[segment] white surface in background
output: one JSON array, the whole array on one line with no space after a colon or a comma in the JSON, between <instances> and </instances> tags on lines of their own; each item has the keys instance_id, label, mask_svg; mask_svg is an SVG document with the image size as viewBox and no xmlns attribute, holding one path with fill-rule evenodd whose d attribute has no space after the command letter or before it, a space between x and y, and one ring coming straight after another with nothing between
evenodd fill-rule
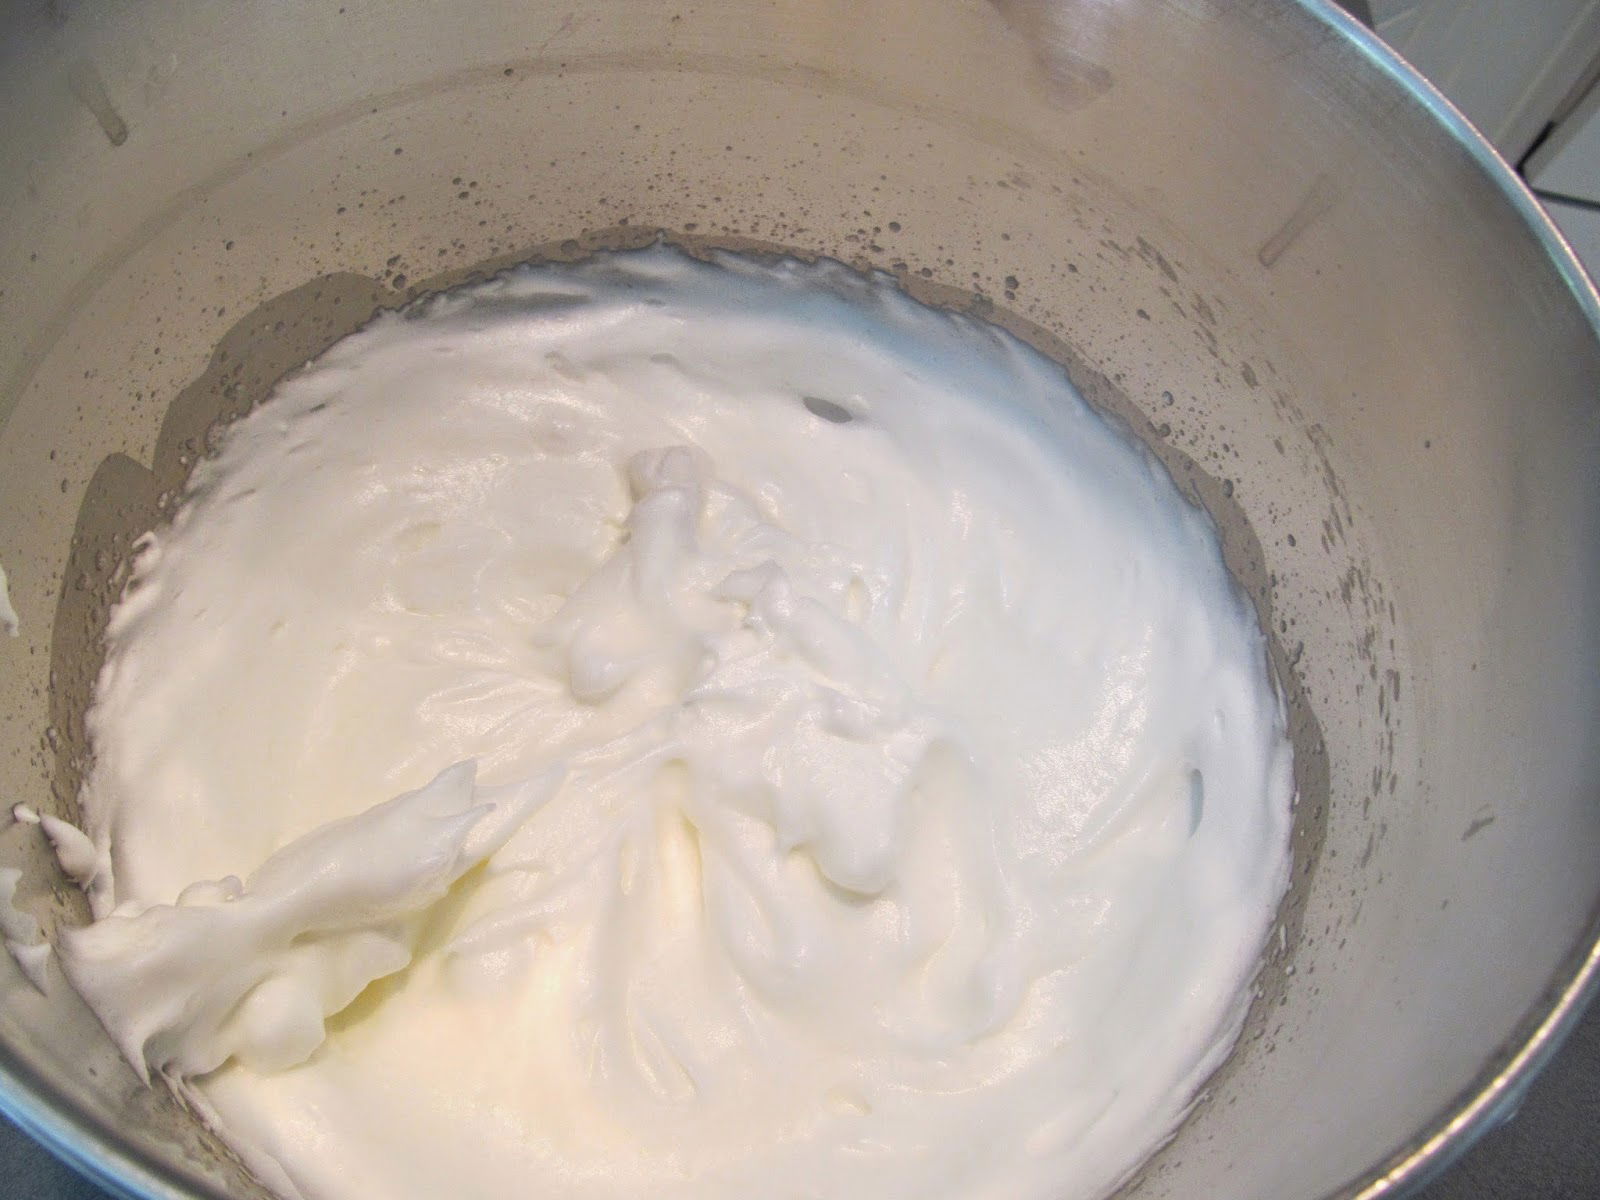
<instances>
[{"instance_id":1,"label":"white surface in background","mask_svg":"<svg viewBox=\"0 0 1600 1200\"><path fill-rule=\"evenodd\" d=\"M1561 122L1550 138L1530 160L1527 168L1530 185L1542 191L1586 200L1600 204L1600 82L1592 86L1570 116Z\"/></svg>"},{"instance_id":2,"label":"white surface in background","mask_svg":"<svg viewBox=\"0 0 1600 1200\"><path fill-rule=\"evenodd\" d=\"M1592 279L1600 279L1600 210L1543 197L1549 215L1567 238ZM1600 167L1600 157L1590 159L1591 172Z\"/></svg>"},{"instance_id":3,"label":"white surface in background","mask_svg":"<svg viewBox=\"0 0 1600 1200\"><path fill-rule=\"evenodd\" d=\"M1600 51L1600 0L1370 0L1376 32L1445 93L1509 160L1515 161L1523 155Z\"/></svg>"}]
</instances>

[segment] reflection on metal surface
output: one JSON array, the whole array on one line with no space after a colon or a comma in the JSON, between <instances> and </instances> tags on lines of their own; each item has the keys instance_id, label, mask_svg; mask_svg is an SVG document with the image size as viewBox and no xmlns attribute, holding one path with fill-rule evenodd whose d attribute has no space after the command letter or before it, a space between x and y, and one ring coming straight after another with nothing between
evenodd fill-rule
<instances>
[{"instance_id":1,"label":"reflection on metal surface","mask_svg":"<svg viewBox=\"0 0 1600 1200\"><path fill-rule=\"evenodd\" d=\"M129 136L129 127L110 99L100 72L89 60L80 60L68 68L68 83L73 94L94 117L112 146L121 146Z\"/></svg>"},{"instance_id":2,"label":"reflection on metal surface","mask_svg":"<svg viewBox=\"0 0 1600 1200\"><path fill-rule=\"evenodd\" d=\"M1300 203L1277 231L1264 241L1257 252L1257 259L1264 268L1271 269L1300 236L1332 209L1338 198L1338 189L1327 174L1318 174L1313 180Z\"/></svg>"}]
</instances>

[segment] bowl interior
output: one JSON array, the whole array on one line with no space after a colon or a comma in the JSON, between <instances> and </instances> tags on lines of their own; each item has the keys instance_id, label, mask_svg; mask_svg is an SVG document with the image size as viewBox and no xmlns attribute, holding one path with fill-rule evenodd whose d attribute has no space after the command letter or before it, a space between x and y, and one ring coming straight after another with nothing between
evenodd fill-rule
<instances>
[{"instance_id":1,"label":"bowl interior","mask_svg":"<svg viewBox=\"0 0 1600 1200\"><path fill-rule=\"evenodd\" d=\"M1065 362L1085 394L1134 428L1217 519L1229 561L1258 605L1291 706L1299 788L1295 877L1243 1042L1176 1139L1129 1186L1137 1196L1315 1197L1358 1187L1404 1156L1459 1112L1569 988L1594 937L1600 833L1595 744L1600 420L1594 298L1530 205L1448 110L1330 8L1227 0L889 3L611 0L579 10L485 0L468 13L391 0L331 8L295 1L223 17L204 4L73 10L64 23L22 14L0 68L0 96L19 116L0 137L0 513L21 638L0 644L9 697L0 715L0 776L7 798L71 816L83 757L82 714L129 542L160 519L216 424L260 401L275 380L384 307L506 264L652 240L827 255L896 275L915 296L986 315ZM237 1169L172 1098L144 1091L71 999L37 997L11 972L1 981L0 1044L14 1112L154 1195L245 1189ZM48 922L84 915L31 829L0 833L0 862L24 867L21 900Z\"/></svg>"}]
</instances>

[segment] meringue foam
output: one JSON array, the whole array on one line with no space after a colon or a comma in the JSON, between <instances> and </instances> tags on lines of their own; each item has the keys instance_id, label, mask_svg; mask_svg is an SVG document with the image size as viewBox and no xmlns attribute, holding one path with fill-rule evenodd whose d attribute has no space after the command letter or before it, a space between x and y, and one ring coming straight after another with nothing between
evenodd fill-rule
<instances>
[{"instance_id":1,"label":"meringue foam","mask_svg":"<svg viewBox=\"0 0 1600 1200\"><path fill-rule=\"evenodd\" d=\"M82 798L87 842L72 849L98 919L57 939L60 965L140 1072L179 1084L270 1187L303 1200L564 1197L1058 1198L1103 1196L1167 1138L1240 1032L1262 946L1288 878L1292 776L1284 713L1254 612L1224 565L1215 529L1143 446L1084 404L1058 365L986 323L931 309L836 263L688 255L659 247L512 272L380 317L284 382L197 470L174 520L141 542L88 720L95 761Z\"/></svg>"}]
</instances>

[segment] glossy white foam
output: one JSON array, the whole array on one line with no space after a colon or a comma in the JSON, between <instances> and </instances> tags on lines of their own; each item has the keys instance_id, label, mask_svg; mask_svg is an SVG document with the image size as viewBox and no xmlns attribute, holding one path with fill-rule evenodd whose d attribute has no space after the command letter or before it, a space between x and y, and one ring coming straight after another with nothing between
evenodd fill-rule
<instances>
[{"instance_id":1,"label":"glossy white foam","mask_svg":"<svg viewBox=\"0 0 1600 1200\"><path fill-rule=\"evenodd\" d=\"M1224 570L1212 529L1147 453L1086 408L1054 365L987 326L925 309L836 265L702 263L662 249L514 273L378 322L332 349L232 431L170 527L148 538L118 610L90 724L97 762L83 800L90 834L116 871L80 854L101 921L61 941L62 965L139 1065L189 1078L230 1140L280 1188L309 1197L1053 1197L1104 1193L1164 1139L1239 1032L1255 960L1287 878L1290 756L1254 615Z\"/></svg>"}]
</instances>

